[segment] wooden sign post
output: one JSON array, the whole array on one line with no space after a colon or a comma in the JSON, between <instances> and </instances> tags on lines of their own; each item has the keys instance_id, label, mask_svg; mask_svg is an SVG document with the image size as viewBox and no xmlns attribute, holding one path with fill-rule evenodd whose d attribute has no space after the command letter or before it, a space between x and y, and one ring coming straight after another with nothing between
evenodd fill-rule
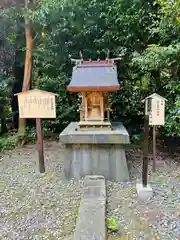
<instances>
[{"instance_id":1,"label":"wooden sign post","mask_svg":"<svg viewBox=\"0 0 180 240\"><path fill-rule=\"evenodd\" d=\"M39 169L40 173L44 173L45 172L44 157L43 139L42 127L41 120L40 118L36 118L36 125L37 141L37 145L39 157Z\"/></svg>"},{"instance_id":2,"label":"wooden sign post","mask_svg":"<svg viewBox=\"0 0 180 240\"><path fill-rule=\"evenodd\" d=\"M153 172L156 172L156 126L153 126Z\"/></svg>"},{"instance_id":3,"label":"wooden sign post","mask_svg":"<svg viewBox=\"0 0 180 240\"><path fill-rule=\"evenodd\" d=\"M137 183L136 185L137 193L140 199L144 201L144 200L146 201L150 199L152 197L153 191L151 187L148 183L148 147L149 129L149 116L147 115L145 115L144 120L144 137L143 154L143 161L142 178L142 183Z\"/></svg>"},{"instance_id":4,"label":"wooden sign post","mask_svg":"<svg viewBox=\"0 0 180 240\"><path fill-rule=\"evenodd\" d=\"M37 145L39 157L39 169L40 173L44 173L45 172L44 159L43 136L42 126L41 123L41 119L47 118L48 119L52 118L56 118L56 112L55 97L57 94L52 93L36 89L28 91L27 91L16 94L14 94L18 96L19 118L32 118L36 119L36 127L37 141Z\"/></svg>"},{"instance_id":5,"label":"wooden sign post","mask_svg":"<svg viewBox=\"0 0 180 240\"><path fill-rule=\"evenodd\" d=\"M149 116L147 115L145 115L144 122L144 137L143 154L143 166L142 179L143 187L147 187L147 183L148 167L148 146L149 130Z\"/></svg>"},{"instance_id":6,"label":"wooden sign post","mask_svg":"<svg viewBox=\"0 0 180 240\"><path fill-rule=\"evenodd\" d=\"M153 126L153 172L157 171L156 170L156 126L164 125L165 117L164 118L165 112L165 101L167 101L166 99L159 95L155 93L146 98L145 101L145 115L148 115L149 117L149 125L152 126Z\"/></svg>"}]
</instances>

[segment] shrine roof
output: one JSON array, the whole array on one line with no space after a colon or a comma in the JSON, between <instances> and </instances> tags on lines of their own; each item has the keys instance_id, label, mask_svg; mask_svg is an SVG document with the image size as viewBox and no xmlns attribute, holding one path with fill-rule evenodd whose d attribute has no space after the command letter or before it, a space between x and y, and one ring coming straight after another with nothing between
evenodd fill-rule
<instances>
[{"instance_id":1,"label":"shrine roof","mask_svg":"<svg viewBox=\"0 0 180 240\"><path fill-rule=\"evenodd\" d=\"M74 67L73 66L73 71L71 81L67 88L70 92L95 91L115 91L119 90L119 85L117 75L117 70L116 66L113 62L107 61L86 61L84 62Z\"/></svg>"}]
</instances>

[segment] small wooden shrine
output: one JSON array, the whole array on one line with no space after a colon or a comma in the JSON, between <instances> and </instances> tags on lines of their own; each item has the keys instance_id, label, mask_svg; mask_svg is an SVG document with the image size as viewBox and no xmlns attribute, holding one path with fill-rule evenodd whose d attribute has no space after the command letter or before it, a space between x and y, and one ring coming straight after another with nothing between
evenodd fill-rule
<instances>
[{"instance_id":1,"label":"small wooden shrine","mask_svg":"<svg viewBox=\"0 0 180 240\"><path fill-rule=\"evenodd\" d=\"M78 61L77 65L73 69L72 78L70 83L67 88L69 92L77 92L81 94L81 104L79 109L80 111L80 121L78 124L81 130L87 130L91 129L98 130L106 129L107 130L111 130L110 115L111 108L109 100L109 93L115 91L119 90L119 85L117 75L117 69L115 64L113 60L106 60L104 61Z\"/></svg>"}]
</instances>

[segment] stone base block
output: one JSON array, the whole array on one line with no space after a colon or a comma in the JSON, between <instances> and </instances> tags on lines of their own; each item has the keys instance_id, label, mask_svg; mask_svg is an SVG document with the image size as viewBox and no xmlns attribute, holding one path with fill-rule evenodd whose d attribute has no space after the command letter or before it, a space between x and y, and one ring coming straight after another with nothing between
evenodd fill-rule
<instances>
[{"instance_id":1,"label":"stone base block","mask_svg":"<svg viewBox=\"0 0 180 240\"><path fill-rule=\"evenodd\" d=\"M151 196L152 198L153 192L153 191L150 185L147 185L145 188L142 183L137 183L136 186L137 191L138 195L141 200L146 201L150 200Z\"/></svg>"},{"instance_id":2,"label":"stone base block","mask_svg":"<svg viewBox=\"0 0 180 240\"><path fill-rule=\"evenodd\" d=\"M103 175L107 180L120 181L129 181L129 174L126 160L125 149L124 145L129 143L129 136L124 126L120 123L113 123L111 131L107 130L97 131L82 131L79 127L77 123L71 123L60 135L60 142L65 145L65 157L64 168L65 176L69 179L74 177L79 178L83 177L86 175Z\"/></svg>"},{"instance_id":3,"label":"stone base block","mask_svg":"<svg viewBox=\"0 0 180 240\"><path fill-rule=\"evenodd\" d=\"M65 176L69 179L73 177L78 178L84 177L86 175L103 175L107 180L122 181L129 181L129 175L126 160L125 152L121 145L111 145L105 144L107 145L99 144L98 145L92 144L72 144L70 145L66 145L66 151L64 171L65 171Z\"/></svg>"}]
</instances>

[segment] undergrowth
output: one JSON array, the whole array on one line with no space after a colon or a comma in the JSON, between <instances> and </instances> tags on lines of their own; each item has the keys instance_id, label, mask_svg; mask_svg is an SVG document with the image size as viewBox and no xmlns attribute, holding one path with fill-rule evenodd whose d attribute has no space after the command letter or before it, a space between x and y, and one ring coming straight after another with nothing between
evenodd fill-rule
<instances>
[{"instance_id":1,"label":"undergrowth","mask_svg":"<svg viewBox=\"0 0 180 240\"><path fill-rule=\"evenodd\" d=\"M0 152L7 150L10 150L14 148L19 144L20 140L17 134L12 135L6 134L0 137Z\"/></svg>"},{"instance_id":2,"label":"undergrowth","mask_svg":"<svg viewBox=\"0 0 180 240\"><path fill-rule=\"evenodd\" d=\"M25 133L24 135L17 133L13 133L15 132L5 134L1 136L0 137L0 152L2 152L6 151L11 150L19 146L22 146L29 143L35 143L36 139L36 129L34 128L27 128ZM58 135L54 134L46 129L45 127L43 130L43 139L53 140L57 140L58 139Z\"/></svg>"},{"instance_id":3,"label":"undergrowth","mask_svg":"<svg viewBox=\"0 0 180 240\"><path fill-rule=\"evenodd\" d=\"M17 133L8 133L1 136L0 137L0 152L2 152L6 151L11 150L19 146L29 143L34 143L36 138L36 134L35 129L29 129L27 128L25 133L24 135Z\"/></svg>"}]
</instances>

